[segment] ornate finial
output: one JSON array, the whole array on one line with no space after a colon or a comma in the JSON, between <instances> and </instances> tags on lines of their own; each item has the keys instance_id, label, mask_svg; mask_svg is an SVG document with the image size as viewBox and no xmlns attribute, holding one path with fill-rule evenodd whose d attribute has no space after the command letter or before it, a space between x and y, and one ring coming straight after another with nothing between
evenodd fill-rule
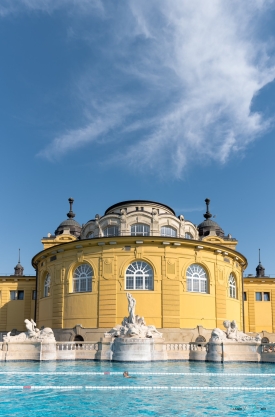
<instances>
[{"instance_id":1,"label":"ornate finial","mask_svg":"<svg viewBox=\"0 0 275 417\"><path fill-rule=\"evenodd\" d=\"M260 255L260 248L259 251L259 266L261 264Z\"/></svg>"},{"instance_id":2,"label":"ornate finial","mask_svg":"<svg viewBox=\"0 0 275 417\"><path fill-rule=\"evenodd\" d=\"M69 213L67 213L68 218L70 219L75 217L75 213L72 211L72 207L74 200L73 198L69 198L68 200L70 205L70 209Z\"/></svg>"},{"instance_id":3,"label":"ornate finial","mask_svg":"<svg viewBox=\"0 0 275 417\"><path fill-rule=\"evenodd\" d=\"M206 220L212 217L212 215L209 211L209 209L210 199L206 198L205 200L206 206L206 214L205 212L204 216Z\"/></svg>"},{"instance_id":4,"label":"ornate finial","mask_svg":"<svg viewBox=\"0 0 275 417\"><path fill-rule=\"evenodd\" d=\"M20 247L19 250L19 259L18 263L20 264Z\"/></svg>"}]
</instances>

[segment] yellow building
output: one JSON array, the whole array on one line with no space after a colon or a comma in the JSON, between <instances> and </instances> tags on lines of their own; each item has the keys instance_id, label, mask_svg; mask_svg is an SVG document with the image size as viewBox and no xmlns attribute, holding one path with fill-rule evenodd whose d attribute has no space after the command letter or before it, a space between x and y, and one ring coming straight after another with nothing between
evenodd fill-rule
<instances>
[{"instance_id":1,"label":"yellow building","mask_svg":"<svg viewBox=\"0 0 275 417\"><path fill-rule=\"evenodd\" d=\"M244 301L245 323L245 331L254 333L265 332L264 335L270 341L275 342L275 335L270 335L267 333L275 333L275 278L265 275L265 270L259 259L259 264L256 269L256 274L255 276L251 274L244 277Z\"/></svg>"},{"instance_id":2,"label":"yellow building","mask_svg":"<svg viewBox=\"0 0 275 417\"><path fill-rule=\"evenodd\" d=\"M14 274L8 275L0 276L0 334L5 333L12 330L16 335L16 332L25 330L24 322L24 318L34 317L35 311L36 285L36 277L34 276L24 275L24 269L19 261L14 270Z\"/></svg>"},{"instance_id":3,"label":"yellow building","mask_svg":"<svg viewBox=\"0 0 275 417\"><path fill-rule=\"evenodd\" d=\"M126 292L131 292L137 300L136 313L145 317L147 323L154 325L166 334L170 332L180 338L187 335L189 330L201 326L207 329L222 327L225 319L235 319L240 329L243 328L242 274L247 265L246 258L236 250L237 241L229 235L225 236L220 226L212 220L209 210L210 200L206 199L207 208L204 221L198 226L185 219L183 215L177 217L173 209L163 204L155 202L139 200L121 202L108 208L103 216L97 216L82 226L74 220L75 215L72 210L73 199L69 199L70 209L67 219L59 225L54 234L42 239L44 249L33 257L32 263L37 272L37 302L35 319L39 327L48 326L54 329L57 339L72 340L73 335L91 341L98 335L120 323L127 314L127 305Z\"/></svg>"}]
</instances>

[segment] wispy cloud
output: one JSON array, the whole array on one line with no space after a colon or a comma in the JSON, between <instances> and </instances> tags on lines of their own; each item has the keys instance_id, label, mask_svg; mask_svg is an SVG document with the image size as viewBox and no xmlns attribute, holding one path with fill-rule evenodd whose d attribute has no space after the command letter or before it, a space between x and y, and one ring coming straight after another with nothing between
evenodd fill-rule
<instances>
[{"instance_id":1,"label":"wispy cloud","mask_svg":"<svg viewBox=\"0 0 275 417\"><path fill-rule=\"evenodd\" d=\"M71 10L78 10L78 28L76 32L72 29L76 21L70 21L70 32L90 45L91 49L95 48L93 27L82 32L79 23L93 8L98 10L97 19L103 21L104 39L99 47L101 56L104 56L104 83L100 73L103 68L99 66L98 72L93 74L96 78L85 77L87 85L83 87L83 78L77 85L82 85L78 97L83 107L83 114L87 119L83 126L59 134L40 154L52 159L93 141L105 142L111 132L123 141L123 151L112 156L114 163L125 163L132 167L134 162L139 161L138 169L150 169L154 171L180 177L188 166L207 162L226 163L233 154L245 152L247 146L269 128L271 120L265 120L264 115L251 111L252 100L262 88L275 78L274 42L269 38L264 40L261 30L264 20L275 2L271 0L256 0L249 2L213 0L174 1L164 0L130 0L119 3L82 0L46 0L39 2L35 0L22 0L21 4L27 9L52 12L57 8L63 8L72 16ZM6 7L0 6L0 15L4 16ZM102 98L91 101L89 96ZM105 86L100 90L96 88L100 84ZM94 72L94 62L91 68ZM108 106L111 110L106 112Z\"/></svg>"}]
</instances>

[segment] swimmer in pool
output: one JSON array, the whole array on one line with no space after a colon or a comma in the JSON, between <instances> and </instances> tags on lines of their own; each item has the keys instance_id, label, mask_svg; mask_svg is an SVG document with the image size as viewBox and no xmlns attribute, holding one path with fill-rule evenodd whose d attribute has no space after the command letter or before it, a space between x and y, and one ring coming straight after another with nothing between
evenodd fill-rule
<instances>
[{"instance_id":1,"label":"swimmer in pool","mask_svg":"<svg viewBox=\"0 0 275 417\"><path fill-rule=\"evenodd\" d=\"M128 378L135 378L135 377L128 375L130 374L126 371L123 372L123 377Z\"/></svg>"}]
</instances>

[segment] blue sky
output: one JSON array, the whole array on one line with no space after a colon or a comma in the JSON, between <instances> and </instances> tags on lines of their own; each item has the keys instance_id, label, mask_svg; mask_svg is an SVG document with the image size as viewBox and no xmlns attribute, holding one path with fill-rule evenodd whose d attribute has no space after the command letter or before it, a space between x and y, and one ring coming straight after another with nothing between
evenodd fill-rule
<instances>
[{"instance_id":1,"label":"blue sky","mask_svg":"<svg viewBox=\"0 0 275 417\"><path fill-rule=\"evenodd\" d=\"M275 49L275 0L256 0L250 2L207 0L162 0L121 0L117 1L83 0L0 0L0 76L1 198L2 224L0 273L12 273L21 247L21 261L27 274L32 274L31 257L42 249L40 239L56 229L68 211L68 197L73 196L76 219L82 224L115 203L126 199L147 199L165 203L196 224L203 220L205 197L211 198L211 211L225 231L239 240L238 250L248 258L249 266L245 273L253 273L257 264L258 248L262 250L262 262L268 274L275 274L273 227L275 207L274 179Z\"/></svg>"}]
</instances>

